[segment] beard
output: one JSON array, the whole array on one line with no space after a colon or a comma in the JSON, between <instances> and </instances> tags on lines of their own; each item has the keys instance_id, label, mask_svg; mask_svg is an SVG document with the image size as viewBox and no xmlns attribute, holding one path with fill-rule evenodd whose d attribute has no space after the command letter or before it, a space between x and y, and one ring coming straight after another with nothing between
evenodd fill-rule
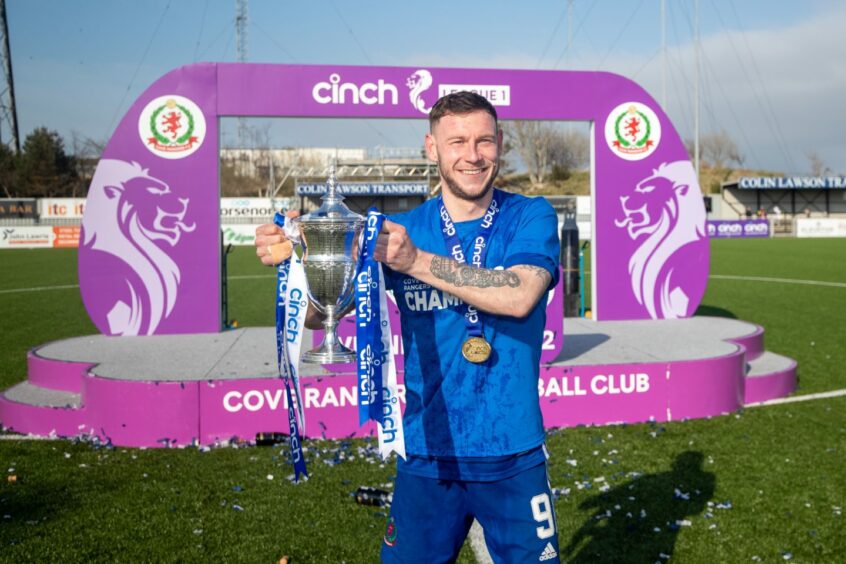
<instances>
[{"instance_id":1,"label":"beard","mask_svg":"<svg viewBox=\"0 0 846 564\"><path fill-rule=\"evenodd\" d=\"M481 191L477 194L472 194L468 192L461 186L456 177L457 173L451 171L445 170L440 161L438 161L438 169L441 177L445 182L453 195L462 200L474 202L481 200L492 190L494 181L498 172L498 163L493 163L493 172Z\"/></svg>"}]
</instances>

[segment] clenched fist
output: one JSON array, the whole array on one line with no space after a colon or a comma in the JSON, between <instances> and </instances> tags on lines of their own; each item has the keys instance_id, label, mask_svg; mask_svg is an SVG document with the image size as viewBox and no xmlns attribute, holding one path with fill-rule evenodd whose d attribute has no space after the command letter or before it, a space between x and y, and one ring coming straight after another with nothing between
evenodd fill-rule
<instances>
[{"instance_id":1,"label":"clenched fist","mask_svg":"<svg viewBox=\"0 0 846 564\"><path fill-rule=\"evenodd\" d=\"M282 229L274 224L270 223L259 226L256 230L256 237L255 241L256 253L261 262L268 266L275 266L290 257L293 249L293 245L286 237ZM300 215L298 211L289 211L286 215L290 218L294 218Z\"/></svg>"},{"instance_id":2,"label":"clenched fist","mask_svg":"<svg viewBox=\"0 0 846 564\"><path fill-rule=\"evenodd\" d=\"M386 219L383 223L381 230L378 236L374 256L376 260L385 264L395 271L406 273L412 270L418 257L419 251L409 236L405 227Z\"/></svg>"}]
</instances>

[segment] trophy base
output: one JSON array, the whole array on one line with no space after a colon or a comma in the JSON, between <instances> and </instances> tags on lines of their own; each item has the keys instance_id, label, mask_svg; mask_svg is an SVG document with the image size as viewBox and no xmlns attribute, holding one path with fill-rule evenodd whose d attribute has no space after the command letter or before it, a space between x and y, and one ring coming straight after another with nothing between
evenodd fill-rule
<instances>
[{"instance_id":1,"label":"trophy base","mask_svg":"<svg viewBox=\"0 0 846 564\"><path fill-rule=\"evenodd\" d=\"M350 363L355 362L357 356L355 352L343 344L339 339L337 333L337 327L338 323L336 306L328 307L323 308L327 317L323 320L324 330L324 336L322 341L318 347L303 354L302 359L303 362L313 364L333 364Z\"/></svg>"},{"instance_id":2,"label":"trophy base","mask_svg":"<svg viewBox=\"0 0 846 564\"><path fill-rule=\"evenodd\" d=\"M334 349L330 349L322 347L304 353L301 361L311 364L328 364L351 363L355 361L356 355L351 349L339 344Z\"/></svg>"}]
</instances>

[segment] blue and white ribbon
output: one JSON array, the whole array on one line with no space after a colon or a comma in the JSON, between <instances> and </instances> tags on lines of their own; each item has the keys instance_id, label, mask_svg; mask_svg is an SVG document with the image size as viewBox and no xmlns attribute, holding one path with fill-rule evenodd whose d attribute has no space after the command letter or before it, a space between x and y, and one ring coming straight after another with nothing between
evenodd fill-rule
<instances>
[{"instance_id":1,"label":"blue and white ribbon","mask_svg":"<svg viewBox=\"0 0 846 564\"><path fill-rule=\"evenodd\" d=\"M363 425L370 419L382 423L382 372L381 367L385 355L382 347L381 330L379 325L381 321L381 304L379 298L379 289L383 279L380 265L373 258L378 235L385 217L377 213L368 213L363 238L358 272L356 276L355 294L356 310L355 309L358 387L359 425Z\"/></svg>"},{"instance_id":2,"label":"blue and white ribbon","mask_svg":"<svg viewBox=\"0 0 846 564\"><path fill-rule=\"evenodd\" d=\"M478 231L474 237L470 265L483 269L488 249L488 240L500 210L499 195L495 189L490 205L482 219ZM440 220L442 232L447 249L453 259L463 265L467 262L463 250L463 246L451 217L443 202L442 196L438 201L439 206ZM485 338L477 309L472 305L462 301L458 308L464 315L466 329L469 336Z\"/></svg>"},{"instance_id":3,"label":"blue and white ribbon","mask_svg":"<svg viewBox=\"0 0 846 564\"><path fill-rule=\"evenodd\" d=\"M356 301L356 329L359 419L361 424L373 419L377 423L380 454L385 460L393 451L405 459L404 437L394 356L391 347L391 333L384 278L381 264L374 259L376 240L386 217L372 208L368 213L364 232L360 263L356 279L355 295Z\"/></svg>"},{"instance_id":4,"label":"blue and white ribbon","mask_svg":"<svg viewBox=\"0 0 846 564\"><path fill-rule=\"evenodd\" d=\"M302 445L301 430L305 430L305 418L301 396L298 370L306 312L308 308L307 289L302 259L293 251L290 257L277 266L276 318L277 363L279 375L285 382L291 456L295 474L295 481L299 481L300 475L308 476ZM284 229L287 219L281 214L277 213L273 222Z\"/></svg>"}]
</instances>

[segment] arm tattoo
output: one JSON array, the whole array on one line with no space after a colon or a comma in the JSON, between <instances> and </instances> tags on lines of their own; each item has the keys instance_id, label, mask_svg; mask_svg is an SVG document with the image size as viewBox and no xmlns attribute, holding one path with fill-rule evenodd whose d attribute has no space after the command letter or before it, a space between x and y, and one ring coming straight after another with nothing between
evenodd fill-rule
<instances>
[{"instance_id":1,"label":"arm tattoo","mask_svg":"<svg viewBox=\"0 0 846 564\"><path fill-rule=\"evenodd\" d=\"M539 278L543 280L546 285L551 281L551 276L548 270L545 269L545 268L534 265L523 264L518 266L520 268L528 270L532 272Z\"/></svg>"},{"instance_id":2,"label":"arm tattoo","mask_svg":"<svg viewBox=\"0 0 846 564\"><path fill-rule=\"evenodd\" d=\"M505 270L497 270L477 268L461 263L449 258L435 255L431 260L430 271L434 276L457 287L470 286L482 288L491 287L519 287L521 282L516 273Z\"/></svg>"}]
</instances>

